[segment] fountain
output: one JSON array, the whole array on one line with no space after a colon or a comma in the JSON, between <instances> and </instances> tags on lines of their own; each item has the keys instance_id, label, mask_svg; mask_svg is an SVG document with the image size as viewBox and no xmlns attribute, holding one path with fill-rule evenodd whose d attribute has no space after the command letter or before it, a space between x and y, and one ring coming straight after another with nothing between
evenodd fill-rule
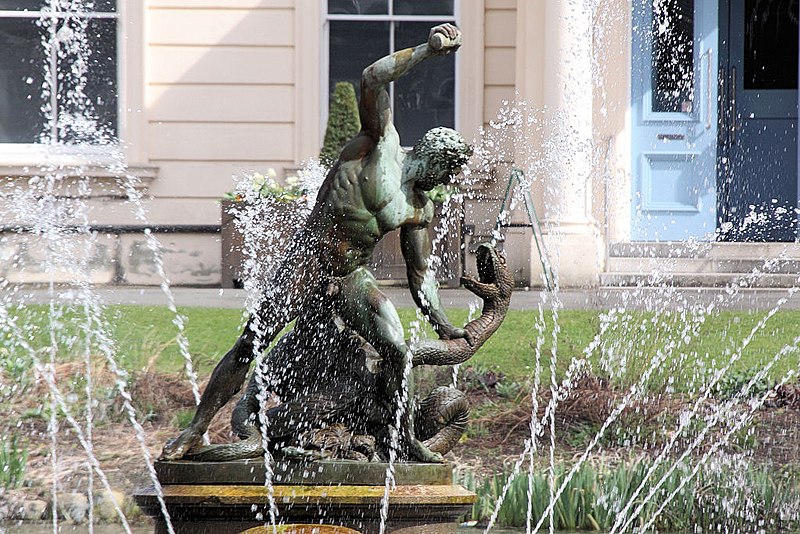
<instances>
[{"instance_id":1,"label":"fountain","mask_svg":"<svg viewBox=\"0 0 800 534\"><path fill-rule=\"evenodd\" d=\"M484 301L482 314L461 329L453 327L444 312L431 275L431 245L427 227L434 211L426 192L458 175L472 150L455 131L440 127L429 131L410 153L404 153L390 118L387 86L424 60L458 50L462 35L452 24L432 28L428 41L412 49L399 51L365 68L361 86L361 132L347 144L317 193L316 203L268 279L260 302L233 349L217 364L188 429L166 445L157 466L163 498L156 488L136 494L138 504L149 514L159 518L167 508L177 533L207 526L218 532L236 532L259 525L251 506L268 522L305 523L310 519L357 528L362 531L412 529L422 532L454 526L474 498L452 482L451 469L437 465L464 433L468 416L467 399L455 388L439 387L416 406L411 368L416 365L455 365L467 361L499 327L508 308L513 282L502 256L489 244L478 250L479 279L465 278L461 282ZM412 297L442 339L437 341L405 340L397 313L365 266L376 243L390 230L399 230ZM240 387L252 359L258 360L246 390L235 407L230 426L242 440L233 444L199 445L215 413ZM291 319L295 327L261 358L259 354ZM157 530L166 530L167 522L159 519Z\"/></svg>"},{"instance_id":2,"label":"fountain","mask_svg":"<svg viewBox=\"0 0 800 534\"><path fill-rule=\"evenodd\" d=\"M493 247L477 247L478 277L464 282L482 301L483 311L460 329L450 325L428 278L411 281L413 295L443 338L427 340L416 325L405 339L372 338L348 297L385 305L366 274L354 286L343 282L351 261L359 266L375 241L398 221L375 227L368 216L359 231L324 226L335 213L318 208L305 211L312 228L326 228L325 239L299 240L287 257L306 261L308 270L270 276L265 256L253 252L248 263L262 274L245 279L252 319L232 353L256 364L230 420L239 442L208 445L202 438L209 419L233 390L245 384L247 365L219 370L201 398L183 317L177 308L153 232L142 237L156 261L186 375L186 401L200 405L189 431L167 446L161 460L154 461L144 414L135 408L136 395L96 289L89 258L104 243L92 226L86 191L97 185L86 168L57 163L31 172L23 186L4 184L4 216L19 226L21 246L7 260L39 269L46 280L47 305L24 314L25 289L1 280L0 326L3 369L29 368L37 377L39 414L13 413L21 432L45 438L51 479L49 494L53 532L67 519L92 523L101 515L119 520L119 530L133 532L134 514L114 494L114 476L98 449L102 394L113 394L148 486L135 497L160 532L285 531L289 523L298 531L406 531L451 531L477 496L453 481L453 468L438 461L462 436L468 420L460 370L499 327L510 301L510 278L501 255ZM736 316L724 324L725 334L713 332L728 309L748 306L747 290L782 268L783 257L768 257L706 299L669 285L664 265L657 265L598 314L589 338L563 340L570 323L568 293L560 288L560 250L577 242L551 225L574 212L546 187L542 194L548 209L540 242L544 291L525 295L532 324L528 344L531 381L516 405L525 414L512 437L522 436L506 472L480 495L485 532L509 520L508 507L516 507L516 524L530 532L544 528L596 528L616 532L671 528L767 531L797 524L800 510L792 477L772 470L765 481L741 448L756 438L751 423L763 407L790 405L796 397L798 337L768 348L757 369L742 377L738 367L757 340L794 327L774 325L796 296L797 279L757 317ZM602 151L572 113L506 101L482 134L464 182L512 160L522 171L512 173L493 240L502 244L505 225L522 213L534 228L537 221L529 194L540 186L540 177L585 164ZM113 133L94 123L98 115L82 88L87 61L78 61L63 74L77 78L60 114L45 110L45 132L64 132L72 141L48 140L56 152L75 142L107 146L114 156ZM77 2L52 0L41 22L48 55L67 60L89 56L82 18L65 15ZM588 59L586 77L598 76L603 57L589 57L581 47L603 36L601 27L589 36L586 22L616 16L600 1L585 1L573 36L578 63ZM109 167L114 187L129 199L137 220L146 221L140 185L114 157L95 163ZM452 387L437 387L415 404L413 367L453 365ZM451 131L441 131L419 149L462 147L449 154L460 166L466 150ZM710 243L663 244L669 261L706 254ZM78 355L69 364L80 365L79 379L69 383L61 374L61 353L69 348ZM435 30L427 46L441 52L456 48L458 36ZM6 402L30 384L0 381L0 400ZM82 517L65 488L72 481L88 502ZM437 265L424 248L414 258L416 275ZM350 163L376 140L361 137L343 157ZM507 142L528 138L532 129L545 137L540 150ZM376 79L410 59L402 55L371 70ZM565 438L583 438L566 459L558 454ZM296 326L270 349L267 344L291 318ZM324 199L331 200L331 183L313 170ZM69 446L82 450L81 462L64 462ZM679 524L679 511L695 508L694 523ZM44 324L45 344L33 344L35 324ZM336 197L335 209L352 209L352 196ZM578 408L590 412L577 431L572 414ZM346 259L339 266L317 261L341 253ZM460 195L482 195L477 179ZM769 221L768 214L756 213L741 224ZM245 225L250 231L263 215L254 210ZM585 81L566 78L565 84L580 91ZM684 72L674 86L682 90L691 76ZM663 19L664 37L668 42L672 23ZM424 180L410 159L406 171ZM614 180L612 163L605 163L606 179ZM45 102L56 88L44 85ZM22 507L37 510L41 503L31 502ZM0 511L7 505L0 489Z\"/></svg>"}]
</instances>

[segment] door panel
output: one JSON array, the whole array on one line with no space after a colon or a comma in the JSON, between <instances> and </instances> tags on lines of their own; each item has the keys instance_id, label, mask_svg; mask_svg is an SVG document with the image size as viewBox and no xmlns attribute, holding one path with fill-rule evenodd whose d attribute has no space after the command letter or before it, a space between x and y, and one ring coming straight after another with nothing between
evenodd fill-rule
<instances>
[{"instance_id":1,"label":"door panel","mask_svg":"<svg viewBox=\"0 0 800 534\"><path fill-rule=\"evenodd\" d=\"M723 74L728 85L725 102L724 140L719 189L720 239L734 241L792 241L796 239L798 194L797 175L797 144L798 0L727 0L721 4L723 31L728 37L723 43Z\"/></svg>"},{"instance_id":2,"label":"door panel","mask_svg":"<svg viewBox=\"0 0 800 534\"><path fill-rule=\"evenodd\" d=\"M633 187L632 240L659 240L712 239L716 225L717 93L716 73L718 66L717 5L713 2L702 0L634 0L633 27L632 129Z\"/></svg>"}]
</instances>

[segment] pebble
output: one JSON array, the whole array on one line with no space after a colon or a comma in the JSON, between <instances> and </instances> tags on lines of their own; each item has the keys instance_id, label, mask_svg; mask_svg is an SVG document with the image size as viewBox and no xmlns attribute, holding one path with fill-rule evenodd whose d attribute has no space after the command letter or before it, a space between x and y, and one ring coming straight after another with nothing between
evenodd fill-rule
<instances>
[{"instance_id":1,"label":"pebble","mask_svg":"<svg viewBox=\"0 0 800 534\"><path fill-rule=\"evenodd\" d=\"M18 507L16 511L16 515L15 519L26 521L38 521L44 519L49 505L47 501L36 499L28 500L18 504Z\"/></svg>"},{"instance_id":2,"label":"pebble","mask_svg":"<svg viewBox=\"0 0 800 534\"><path fill-rule=\"evenodd\" d=\"M79 493L64 493L57 496L57 508L59 518L69 521L76 524L80 524L86 522L88 518L89 502L86 495ZM52 511L52 502L50 508Z\"/></svg>"},{"instance_id":3,"label":"pebble","mask_svg":"<svg viewBox=\"0 0 800 534\"><path fill-rule=\"evenodd\" d=\"M49 504L47 500L38 499L29 494L19 490L4 490L0 487L0 521L22 520L25 521L38 521L44 519L48 510Z\"/></svg>"},{"instance_id":4,"label":"pebble","mask_svg":"<svg viewBox=\"0 0 800 534\"><path fill-rule=\"evenodd\" d=\"M2 491L0 495L0 521L6 520L27 521L40 521L52 518L52 497L46 493L37 498L33 495L19 491ZM98 491L94 496L94 522L119 522L119 517L114 506L114 500L127 516L133 511L126 509L131 506L124 493L115 489ZM89 517L89 501L87 495L80 493L58 493L57 504L59 519L75 524L83 524L87 522Z\"/></svg>"},{"instance_id":5,"label":"pebble","mask_svg":"<svg viewBox=\"0 0 800 534\"><path fill-rule=\"evenodd\" d=\"M110 491L104 490L95 495L95 504L94 513L96 520L107 522L112 522L119 521L119 517L114 506L114 500L119 508L125 511L125 495L121 492L113 489Z\"/></svg>"}]
</instances>

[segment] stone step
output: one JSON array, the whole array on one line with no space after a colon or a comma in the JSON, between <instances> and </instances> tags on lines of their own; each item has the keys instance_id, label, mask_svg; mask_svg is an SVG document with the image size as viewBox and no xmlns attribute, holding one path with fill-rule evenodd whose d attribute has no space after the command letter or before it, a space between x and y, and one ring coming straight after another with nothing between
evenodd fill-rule
<instances>
[{"instance_id":1,"label":"stone step","mask_svg":"<svg viewBox=\"0 0 800 534\"><path fill-rule=\"evenodd\" d=\"M722 260L727 259L739 259L762 260L776 258L781 258L791 260L800 260L800 243L763 243L687 242L623 242L609 244L609 258L681 258L692 259L709 258Z\"/></svg>"},{"instance_id":2,"label":"stone step","mask_svg":"<svg viewBox=\"0 0 800 534\"><path fill-rule=\"evenodd\" d=\"M800 274L776 273L769 274L737 273L712 273L677 273L607 272L600 275L600 288L669 286L686 287L729 287L734 286L750 288L784 288L796 286L800 286Z\"/></svg>"},{"instance_id":3,"label":"stone step","mask_svg":"<svg viewBox=\"0 0 800 534\"><path fill-rule=\"evenodd\" d=\"M768 273L791 274L800 272L800 259L778 257L764 258L722 258L711 255L691 258L687 257L609 257L606 266L606 271L610 273L641 273L646 275L653 273L676 274L703 274Z\"/></svg>"},{"instance_id":4,"label":"stone step","mask_svg":"<svg viewBox=\"0 0 800 534\"><path fill-rule=\"evenodd\" d=\"M682 287L723 287L735 284L743 287L766 288L790 287L797 284L800 273L800 243L715 243L671 242L630 242L611 244L605 270L600 277L600 286L619 287L671 285Z\"/></svg>"}]
</instances>

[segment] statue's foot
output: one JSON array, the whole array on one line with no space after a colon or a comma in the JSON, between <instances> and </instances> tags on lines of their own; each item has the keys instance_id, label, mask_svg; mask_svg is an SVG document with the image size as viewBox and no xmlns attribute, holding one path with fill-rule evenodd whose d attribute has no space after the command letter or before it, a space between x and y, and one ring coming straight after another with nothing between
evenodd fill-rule
<instances>
[{"instance_id":1,"label":"statue's foot","mask_svg":"<svg viewBox=\"0 0 800 534\"><path fill-rule=\"evenodd\" d=\"M305 449L301 447L291 446L280 448L280 454L284 459L295 460L310 460L315 461L327 459L331 456L325 451L313 450Z\"/></svg>"},{"instance_id":2,"label":"statue's foot","mask_svg":"<svg viewBox=\"0 0 800 534\"><path fill-rule=\"evenodd\" d=\"M432 451L419 440L413 439L411 443L411 455L420 462L427 463L444 463L445 461L442 455Z\"/></svg>"},{"instance_id":3,"label":"statue's foot","mask_svg":"<svg viewBox=\"0 0 800 534\"><path fill-rule=\"evenodd\" d=\"M203 433L189 427L183 431L180 435L166 443L158 460L168 461L182 459L188 452L202 443L203 437Z\"/></svg>"}]
</instances>

